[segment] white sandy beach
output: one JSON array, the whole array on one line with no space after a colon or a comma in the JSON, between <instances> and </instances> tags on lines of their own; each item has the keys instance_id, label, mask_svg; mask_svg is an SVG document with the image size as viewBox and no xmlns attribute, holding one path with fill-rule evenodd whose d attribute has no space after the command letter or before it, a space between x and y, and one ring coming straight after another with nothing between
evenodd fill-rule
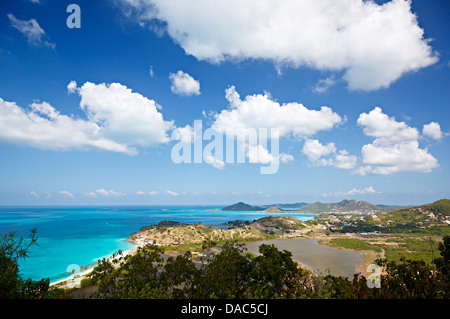
<instances>
[{"instance_id":1,"label":"white sandy beach","mask_svg":"<svg viewBox=\"0 0 450 319\"><path fill-rule=\"evenodd\" d=\"M67 288L65 289L73 288L77 288L81 286L81 280L86 279L87 275L91 273L95 267L96 266L91 266L93 267L90 267L84 271L80 272L76 272L68 277L55 282L51 282L50 286L58 285L64 283L66 283L60 286L58 287L60 288ZM127 250L122 252L121 254L116 256L116 258L125 257L133 254L143 245L135 245L135 246ZM112 258L111 254L108 258ZM117 266L121 263L119 263L115 266Z\"/></svg>"}]
</instances>

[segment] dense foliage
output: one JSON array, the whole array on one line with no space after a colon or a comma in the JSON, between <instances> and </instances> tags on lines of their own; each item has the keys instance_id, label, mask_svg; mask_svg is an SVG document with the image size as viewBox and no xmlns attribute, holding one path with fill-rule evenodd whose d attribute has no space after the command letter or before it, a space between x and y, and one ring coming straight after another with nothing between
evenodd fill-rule
<instances>
[{"instance_id":1,"label":"dense foliage","mask_svg":"<svg viewBox=\"0 0 450 319\"><path fill-rule=\"evenodd\" d=\"M424 298L437 299L450 297L449 262L450 240L447 235L439 247L442 257L438 259L436 265L431 265L422 261L402 259L398 262L377 259L376 263L385 270L380 276L381 288L369 288L368 279L357 273L351 281L346 278L333 276L316 276L301 268L292 260L290 251L279 251L274 245L260 245L260 256L254 256L245 253L245 247L235 243L228 243L223 246L219 253L206 253L202 263L196 264L193 260L190 251L176 258L171 257L164 263L162 256L162 248L155 246L146 246L136 254L124 260L118 267L114 267L114 261L103 260L91 275L90 284L99 286L94 298L220 298L225 299L238 298L311 298L364 299L375 298L398 299Z\"/></svg>"},{"instance_id":2,"label":"dense foliage","mask_svg":"<svg viewBox=\"0 0 450 319\"><path fill-rule=\"evenodd\" d=\"M214 243L204 243L203 254L199 261L190 251L176 257L167 257L161 247L152 245L144 246L135 254L126 257L103 259L91 274L89 279L84 280L83 286L92 288L89 298L122 299L130 298L137 299L149 298L180 299L190 298L203 299L213 298L232 299L275 298L291 299L306 298L323 299L327 298L344 299L370 299L374 298L393 299L410 299L415 298L446 299L450 298L450 237L446 235L438 246L440 257L436 258L434 265L418 260L410 260L402 259L398 262L383 260L375 261L384 271L380 274L381 284L380 288L375 288L370 284L372 276L366 278L360 274L355 274L353 280L330 275L317 276L302 268L293 260L290 252L278 250L274 245L260 245L260 255L256 256L248 253L242 244L227 242L219 250L213 249ZM0 299L31 298L35 299L50 298L66 298L70 295L61 289L50 288L48 278L37 281L22 278L19 271L18 259L26 256L27 249L36 242L35 231L26 239L15 240L14 234L5 235L0 244Z\"/></svg>"},{"instance_id":3,"label":"dense foliage","mask_svg":"<svg viewBox=\"0 0 450 319\"><path fill-rule=\"evenodd\" d=\"M32 230L30 235L26 238L22 237L17 239L14 232L4 235L0 241L0 299L32 299L53 298L62 297L63 294L55 289L50 289L50 283L48 278L43 279L36 281L29 279L23 279L19 270L19 259L27 257L27 252L31 246L36 244L36 230Z\"/></svg>"}]
</instances>

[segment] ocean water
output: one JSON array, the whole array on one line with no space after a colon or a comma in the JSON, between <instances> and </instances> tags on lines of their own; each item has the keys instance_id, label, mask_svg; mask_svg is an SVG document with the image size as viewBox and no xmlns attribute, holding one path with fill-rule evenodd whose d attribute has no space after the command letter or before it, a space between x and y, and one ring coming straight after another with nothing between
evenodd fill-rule
<instances>
[{"instance_id":1,"label":"ocean water","mask_svg":"<svg viewBox=\"0 0 450 319\"><path fill-rule=\"evenodd\" d=\"M0 233L1 237L12 231L16 231L16 238L28 236L33 228L37 229L38 246L34 245L29 249L28 258L19 260L20 270L23 277L38 280L49 277L52 282L67 278L76 267L92 267L99 259L110 256L119 250L127 250L135 246L126 241L130 234L138 231L143 226L156 224L163 220L170 220L187 223L217 224L235 220L251 221L269 215L263 212L247 211L212 211L222 207L200 206L138 206L82 207L0 207ZM316 215L290 214L286 216L294 217L304 221L311 219Z\"/></svg>"}]
</instances>

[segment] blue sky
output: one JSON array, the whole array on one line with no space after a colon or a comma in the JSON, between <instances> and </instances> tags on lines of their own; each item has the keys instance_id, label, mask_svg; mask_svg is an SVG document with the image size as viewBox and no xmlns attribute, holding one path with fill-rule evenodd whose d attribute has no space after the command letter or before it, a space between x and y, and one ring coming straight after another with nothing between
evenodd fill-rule
<instances>
[{"instance_id":1,"label":"blue sky","mask_svg":"<svg viewBox=\"0 0 450 319\"><path fill-rule=\"evenodd\" d=\"M147 205L190 204L221 205L242 201L254 204L305 202L336 202L345 198L363 200L378 204L422 204L449 197L450 163L449 131L450 63L449 21L450 7L446 1L296 1L289 2L269 1L218 1L106 0L99 1L5 0L0 6L0 205L53 205L128 204ZM221 133L230 130L238 134L248 130L279 128L279 156L267 145L248 145L245 163L227 162L224 157L202 158L202 163L174 163L172 152L178 135L191 138L195 120L202 120L203 129ZM66 25L68 4L79 4L81 28L70 28ZM261 168L277 162L278 170L273 174L261 174Z\"/></svg>"}]
</instances>

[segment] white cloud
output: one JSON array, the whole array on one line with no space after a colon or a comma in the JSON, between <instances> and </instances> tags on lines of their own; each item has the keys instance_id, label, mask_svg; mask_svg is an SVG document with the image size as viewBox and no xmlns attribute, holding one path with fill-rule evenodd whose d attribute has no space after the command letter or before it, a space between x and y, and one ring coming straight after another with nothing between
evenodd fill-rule
<instances>
[{"instance_id":1,"label":"white cloud","mask_svg":"<svg viewBox=\"0 0 450 319\"><path fill-rule=\"evenodd\" d=\"M61 191L60 190L59 194L64 196L65 197L74 198L74 195L72 193L65 190Z\"/></svg>"},{"instance_id":2,"label":"white cloud","mask_svg":"<svg viewBox=\"0 0 450 319\"><path fill-rule=\"evenodd\" d=\"M228 132L233 134L247 136L252 132L257 131L261 128L268 129L268 134L270 137L270 129L274 128L278 129L280 138L291 134L297 137L307 136L315 134L320 131L332 129L336 125L342 122L342 118L329 107L323 106L318 110L311 110L299 103L294 102L282 104L275 101L266 93L263 95L259 94L249 95L242 101L234 86L230 86L226 91L226 97L230 104L228 108L215 115L214 122L211 126L214 130L223 134Z\"/></svg>"},{"instance_id":3,"label":"white cloud","mask_svg":"<svg viewBox=\"0 0 450 319\"><path fill-rule=\"evenodd\" d=\"M225 163L221 160L211 155L209 155L205 157L205 162L220 170L221 170L225 167Z\"/></svg>"},{"instance_id":4,"label":"white cloud","mask_svg":"<svg viewBox=\"0 0 450 319\"><path fill-rule=\"evenodd\" d=\"M358 189L354 188L349 191L345 192L337 192L329 194L322 194L325 196L333 196L337 197L348 196L360 195L369 194L380 194L371 186L370 186L363 189Z\"/></svg>"},{"instance_id":5,"label":"white cloud","mask_svg":"<svg viewBox=\"0 0 450 319\"><path fill-rule=\"evenodd\" d=\"M154 196L156 196L160 194L156 191L151 191L150 190L149 195Z\"/></svg>"},{"instance_id":6,"label":"white cloud","mask_svg":"<svg viewBox=\"0 0 450 319\"><path fill-rule=\"evenodd\" d=\"M355 168L358 160L356 156L347 154L349 153L345 150L341 150L337 151L337 149L334 143L329 143L324 145L317 140L306 139L302 149L302 153L307 156L311 164L315 166L332 166L341 169L349 170Z\"/></svg>"},{"instance_id":7,"label":"white cloud","mask_svg":"<svg viewBox=\"0 0 450 319\"><path fill-rule=\"evenodd\" d=\"M48 102L38 103L35 102L30 105L30 107L34 113L39 113L46 116L50 119L55 119L60 115L59 111L55 110Z\"/></svg>"},{"instance_id":8,"label":"white cloud","mask_svg":"<svg viewBox=\"0 0 450 319\"><path fill-rule=\"evenodd\" d=\"M375 139L372 143L364 145L361 150L361 159L354 155L350 155L346 150L337 150L334 143L329 143L325 145L321 144L318 140L306 139L302 149L302 153L307 156L311 164L315 166L332 166L340 169L351 170L358 175L377 174L386 175L398 172L410 171L415 172L430 172L439 166L437 159L430 154L427 149L419 148L419 140L421 136L419 132L416 128L408 126L405 122L399 122L393 117L384 114L381 108L376 107L368 113L361 113L356 123L362 128L364 134ZM423 134L436 139L442 138L442 133L438 124L433 122L424 126Z\"/></svg>"},{"instance_id":9,"label":"white cloud","mask_svg":"<svg viewBox=\"0 0 450 319\"><path fill-rule=\"evenodd\" d=\"M329 164L328 160L323 158L323 157L331 154L336 152L336 148L333 142L326 145L321 144L318 140L307 139L304 144L302 149L302 153L308 157L309 161L315 165L321 166L325 166Z\"/></svg>"},{"instance_id":10,"label":"white cloud","mask_svg":"<svg viewBox=\"0 0 450 319\"><path fill-rule=\"evenodd\" d=\"M131 19L135 20L143 26L149 25L152 30L157 22L161 26L155 29L160 33L162 25L166 31L189 55L215 64L225 61L238 61L246 59L271 60L279 71L283 67L295 67L306 66L321 70L344 71L343 77L351 90L371 90L387 87L404 74L431 65L438 60L418 23L416 15L411 12L411 0L395 0L380 4L370 1L305 0L301 1L257 0L218 0L214 1L200 0L121 0L123 12Z\"/></svg>"},{"instance_id":11,"label":"white cloud","mask_svg":"<svg viewBox=\"0 0 450 319\"><path fill-rule=\"evenodd\" d=\"M335 77L334 75L331 76L324 79L319 79L319 80L315 85L313 89L313 92L318 93L324 93L331 87L336 84Z\"/></svg>"},{"instance_id":12,"label":"white cloud","mask_svg":"<svg viewBox=\"0 0 450 319\"><path fill-rule=\"evenodd\" d=\"M139 154L138 147L145 148L169 142L168 131L174 128L173 122L165 121L161 113L157 111L158 106L154 101L147 98L118 83L106 84L96 84L87 82L76 90L81 98L80 107L88 119L81 119L73 116L63 115L47 102L30 104L30 111L20 107L15 102L7 102L0 98L0 140L34 147L39 149L60 151L97 149L133 155ZM73 85L69 84L69 88L73 88Z\"/></svg>"},{"instance_id":13,"label":"white cloud","mask_svg":"<svg viewBox=\"0 0 450 319\"><path fill-rule=\"evenodd\" d=\"M432 122L423 126L423 135L430 137L434 139L439 140L443 137L443 134L440 127L439 123L435 122Z\"/></svg>"},{"instance_id":14,"label":"white cloud","mask_svg":"<svg viewBox=\"0 0 450 319\"><path fill-rule=\"evenodd\" d=\"M429 172L435 168L439 167L438 161L425 149L420 148L418 140L420 135L416 128L410 127L403 122L397 122L393 117L391 118L382 112L381 108L377 107L370 112L360 114L357 123L363 127L363 132L367 135L376 138L371 144L364 145L361 152L362 156L362 161L365 166L361 166L356 172L362 175L369 173L378 174L389 174L404 171Z\"/></svg>"},{"instance_id":15,"label":"white cloud","mask_svg":"<svg viewBox=\"0 0 450 319\"><path fill-rule=\"evenodd\" d=\"M354 155L349 155L347 151L345 150L340 150L334 157L334 161L333 163L334 167L341 169L349 170L354 168L357 166L358 158Z\"/></svg>"},{"instance_id":16,"label":"white cloud","mask_svg":"<svg viewBox=\"0 0 450 319\"><path fill-rule=\"evenodd\" d=\"M67 89L69 94L74 93L76 92L78 88L77 89L77 85L76 81L73 81L73 80L67 85Z\"/></svg>"},{"instance_id":17,"label":"white cloud","mask_svg":"<svg viewBox=\"0 0 450 319\"><path fill-rule=\"evenodd\" d=\"M140 196L145 195L145 192L141 191L139 191L135 194Z\"/></svg>"},{"instance_id":18,"label":"white cloud","mask_svg":"<svg viewBox=\"0 0 450 319\"><path fill-rule=\"evenodd\" d=\"M373 194L377 193L373 187L371 186L368 187L364 189L358 189L354 188L351 190L345 193L342 194L347 195L364 194Z\"/></svg>"},{"instance_id":19,"label":"white cloud","mask_svg":"<svg viewBox=\"0 0 450 319\"><path fill-rule=\"evenodd\" d=\"M34 191L32 191L28 194L31 195L33 197L38 198L41 196Z\"/></svg>"},{"instance_id":20,"label":"white cloud","mask_svg":"<svg viewBox=\"0 0 450 319\"><path fill-rule=\"evenodd\" d=\"M36 45L43 44L50 47L54 49L56 44L51 43L46 40L48 37L43 29L39 25L35 19L26 20L22 20L18 19L12 14L7 14L12 26L22 33L27 39L29 44Z\"/></svg>"},{"instance_id":21,"label":"white cloud","mask_svg":"<svg viewBox=\"0 0 450 319\"><path fill-rule=\"evenodd\" d=\"M194 95L200 95L200 83L191 76L183 71L179 70L176 74L171 73L169 76L171 83L171 90L174 94L187 96Z\"/></svg>"},{"instance_id":22,"label":"white cloud","mask_svg":"<svg viewBox=\"0 0 450 319\"><path fill-rule=\"evenodd\" d=\"M187 125L184 127L179 127L175 128L172 132L172 139L182 141L186 143L190 143L194 142L194 138L196 137L194 130L191 125Z\"/></svg>"},{"instance_id":23,"label":"white cloud","mask_svg":"<svg viewBox=\"0 0 450 319\"><path fill-rule=\"evenodd\" d=\"M85 194L87 195L85 196L92 198L97 198L97 194L94 192L89 192Z\"/></svg>"},{"instance_id":24,"label":"white cloud","mask_svg":"<svg viewBox=\"0 0 450 319\"><path fill-rule=\"evenodd\" d=\"M275 160L274 156L271 154L269 152L266 148L259 144L255 145L250 144L246 144L247 152L247 156L249 159L249 163L256 163L265 164L274 162Z\"/></svg>"},{"instance_id":25,"label":"white cloud","mask_svg":"<svg viewBox=\"0 0 450 319\"><path fill-rule=\"evenodd\" d=\"M178 193L173 191L167 190L167 193L170 195L175 196L179 196L179 194Z\"/></svg>"},{"instance_id":26,"label":"white cloud","mask_svg":"<svg viewBox=\"0 0 450 319\"><path fill-rule=\"evenodd\" d=\"M152 77L153 79L154 75L153 66L150 66L149 73L150 77Z\"/></svg>"},{"instance_id":27,"label":"white cloud","mask_svg":"<svg viewBox=\"0 0 450 319\"><path fill-rule=\"evenodd\" d=\"M118 197L127 195L125 193L117 192L113 190L106 190L102 188L96 190L95 193L90 193L92 194L99 195L103 197ZM91 196L94 197L96 196Z\"/></svg>"},{"instance_id":28,"label":"white cloud","mask_svg":"<svg viewBox=\"0 0 450 319\"><path fill-rule=\"evenodd\" d=\"M293 161L294 159L295 158L291 155L289 154L284 153L280 154L280 161L285 164L286 164Z\"/></svg>"},{"instance_id":29,"label":"white cloud","mask_svg":"<svg viewBox=\"0 0 450 319\"><path fill-rule=\"evenodd\" d=\"M380 107L375 107L370 113L361 113L357 121L358 125L362 126L364 134L379 139L384 139L391 142L396 142L413 141L418 139L419 133L417 129L409 126L404 122L397 122L394 117L390 118L388 115L384 114Z\"/></svg>"}]
</instances>

